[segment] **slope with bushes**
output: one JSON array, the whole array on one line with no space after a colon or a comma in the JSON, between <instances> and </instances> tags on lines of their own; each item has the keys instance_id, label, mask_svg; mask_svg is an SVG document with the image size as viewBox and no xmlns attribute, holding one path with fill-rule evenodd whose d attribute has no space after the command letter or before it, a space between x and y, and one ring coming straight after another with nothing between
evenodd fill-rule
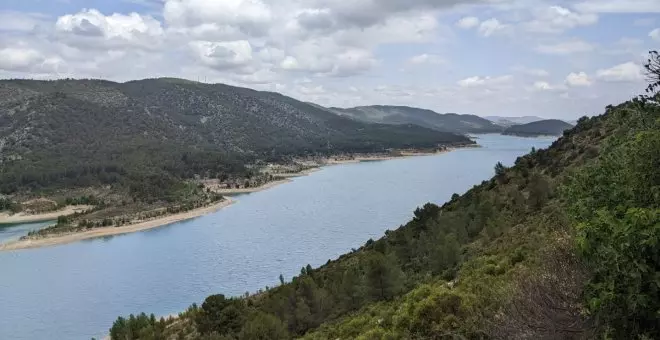
<instances>
[{"instance_id":1,"label":"slope with bushes","mask_svg":"<svg viewBox=\"0 0 660 340\"><path fill-rule=\"evenodd\" d=\"M158 320L143 315L117 319L111 330L112 339L407 339L585 339L589 338L648 339L659 337L660 238L660 109L658 95L609 107L603 116L582 119L546 150L535 150L517 160L510 169L497 163L494 177L441 206L430 204L416 210L414 219L376 241L370 240L361 248L319 268L303 267L300 275L276 287L251 296L232 298L216 295L207 298L201 306L194 305L176 319Z\"/></svg>"}]
</instances>

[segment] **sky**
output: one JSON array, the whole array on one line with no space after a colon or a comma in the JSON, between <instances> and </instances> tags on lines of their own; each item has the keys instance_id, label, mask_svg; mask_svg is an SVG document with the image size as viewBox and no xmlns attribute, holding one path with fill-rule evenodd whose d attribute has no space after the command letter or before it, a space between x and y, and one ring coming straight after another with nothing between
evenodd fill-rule
<instances>
[{"instance_id":1,"label":"sky","mask_svg":"<svg viewBox=\"0 0 660 340\"><path fill-rule=\"evenodd\" d=\"M570 119L602 113L606 105L619 103L643 92L646 83L643 66L649 50L660 49L660 0L580 0L574 1L514 0L114 0L1 0L0 5L0 78L56 79L61 78L100 78L119 81L159 77L176 77L280 92L298 99L328 106L405 105L466 114L510 116L536 115L548 118Z\"/></svg>"}]
</instances>

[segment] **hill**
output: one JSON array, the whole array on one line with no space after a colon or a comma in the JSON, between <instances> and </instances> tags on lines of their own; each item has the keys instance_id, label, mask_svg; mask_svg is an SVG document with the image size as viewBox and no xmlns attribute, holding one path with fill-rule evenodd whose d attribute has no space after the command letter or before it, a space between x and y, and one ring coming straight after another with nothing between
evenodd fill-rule
<instances>
[{"instance_id":1,"label":"hill","mask_svg":"<svg viewBox=\"0 0 660 340\"><path fill-rule=\"evenodd\" d=\"M560 120L553 119L549 120L543 120L521 125L514 125L504 130L503 135L512 135L528 137L547 135L554 136L560 136L564 131L573 127L573 125Z\"/></svg>"},{"instance_id":2,"label":"hill","mask_svg":"<svg viewBox=\"0 0 660 340\"><path fill-rule=\"evenodd\" d=\"M466 137L412 125L395 126L382 124L369 124L338 116L325 110L276 93L262 92L220 84L206 84L177 79L163 78L118 83L98 80L62 80L54 81L0 80L0 191L5 194L63 188L109 185L152 184L157 188L182 179L197 177L219 177L231 175L250 175L245 165L261 160L276 161L293 156L335 154L347 152L380 152L392 148L428 148L459 143L471 143Z\"/></svg>"},{"instance_id":3,"label":"hill","mask_svg":"<svg viewBox=\"0 0 660 340\"><path fill-rule=\"evenodd\" d=\"M445 131L464 134L467 133L485 133L500 132L502 128L483 118L473 115L463 115L452 113L440 114L431 110L402 106L382 106L364 106L352 108L330 108L330 110L342 116L365 122L385 124L413 124L433 129L439 131Z\"/></svg>"},{"instance_id":4,"label":"hill","mask_svg":"<svg viewBox=\"0 0 660 340\"><path fill-rule=\"evenodd\" d=\"M495 176L441 206L427 204L415 211L413 220L395 230L387 231L380 240L368 240L363 247L317 269L302 267L301 274L288 282L281 276L281 285L244 298L227 298L219 294L208 297L201 306L194 305L176 319L160 320L143 315L117 319L111 330L112 339L285 339L301 337L305 339L514 339L657 338L660 334L657 313L660 308L657 275L660 265L657 243L660 236L660 181L657 170L660 159L660 108L656 102L633 101L608 108L603 116L582 119L547 149L537 150L519 158L511 168L495 165Z\"/></svg>"},{"instance_id":5,"label":"hill","mask_svg":"<svg viewBox=\"0 0 660 340\"><path fill-rule=\"evenodd\" d=\"M486 116L485 119L489 120L498 125L505 127L509 127L513 125L527 124L538 121L544 120L545 119L540 117L534 116L512 117L490 116Z\"/></svg>"}]
</instances>

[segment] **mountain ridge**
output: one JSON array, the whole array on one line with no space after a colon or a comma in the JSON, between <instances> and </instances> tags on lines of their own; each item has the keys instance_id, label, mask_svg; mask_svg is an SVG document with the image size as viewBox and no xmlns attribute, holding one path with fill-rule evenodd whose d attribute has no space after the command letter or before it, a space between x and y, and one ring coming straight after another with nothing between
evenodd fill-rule
<instances>
[{"instance_id":1,"label":"mountain ridge","mask_svg":"<svg viewBox=\"0 0 660 340\"><path fill-rule=\"evenodd\" d=\"M451 132L464 134L469 133L484 133L501 132L502 128L488 120L475 115L460 114L454 113L438 113L432 110L406 106L380 105L371 105L349 108L343 108L331 107L327 109L341 116L349 117L356 120L366 122L388 124L414 124L441 131Z\"/></svg>"},{"instance_id":2,"label":"mountain ridge","mask_svg":"<svg viewBox=\"0 0 660 340\"><path fill-rule=\"evenodd\" d=\"M18 190L38 190L60 183L70 185L111 184L130 174L163 174L180 178L214 175L218 173L245 173L244 164L260 160L281 160L294 155L326 154L349 152L381 152L389 149L412 148L430 148L457 143L471 143L467 137L408 124L404 125L369 124L345 118L278 93L266 92L220 84L207 84L173 78L157 78L131 81L120 83L103 80L58 80L54 81L0 80L0 162L3 166L0 172L0 191L8 193Z\"/></svg>"},{"instance_id":3,"label":"mountain ridge","mask_svg":"<svg viewBox=\"0 0 660 340\"><path fill-rule=\"evenodd\" d=\"M562 120L552 119L542 120L520 125L514 125L504 130L502 134L507 135L513 135L517 136L530 137L546 135L557 136L561 135L564 131L573 127L574 126Z\"/></svg>"}]
</instances>

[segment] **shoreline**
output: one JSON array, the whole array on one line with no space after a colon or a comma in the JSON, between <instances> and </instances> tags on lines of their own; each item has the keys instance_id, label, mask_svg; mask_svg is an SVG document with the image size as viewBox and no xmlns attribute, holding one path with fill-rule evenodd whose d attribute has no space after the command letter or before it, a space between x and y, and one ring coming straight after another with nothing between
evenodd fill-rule
<instances>
[{"instance_id":1,"label":"shoreline","mask_svg":"<svg viewBox=\"0 0 660 340\"><path fill-rule=\"evenodd\" d=\"M0 251L7 251L45 247L66 244L84 240L124 234L148 230L191 219L215 212L236 202L230 198L226 197L223 201L217 203L210 206L194 209L186 212L174 214L150 220L141 221L134 224L120 227L108 227L96 228L86 231L61 234L34 239L21 240L0 244Z\"/></svg>"},{"instance_id":2,"label":"shoreline","mask_svg":"<svg viewBox=\"0 0 660 340\"><path fill-rule=\"evenodd\" d=\"M291 173L273 174L273 178L280 178L266 183L260 186L255 187L235 189L221 188L210 188L214 192L223 195L231 195L251 193L257 192L269 189L279 185L292 182L291 178L307 176L313 173L321 170L321 167L313 167L315 168L308 169L295 173Z\"/></svg>"},{"instance_id":3,"label":"shoreline","mask_svg":"<svg viewBox=\"0 0 660 340\"><path fill-rule=\"evenodd\" d=\"M477 145L468 145L464 146L451 147L444 150L432 152L402 152L397 155L362 155L347 159L324 158L313 167L296 173L289 173L273 174L273 178L280 178L257 187L234 189L228 189L210 188L216 193L226 195L225 200L210 206L194 209L190 211L138 222L134 224L120 227L104 227L78 232L63 233L36 239L18 240L0 244L0 252L7 251L45 247L66 244L84 240L143 231L199 217L219 210L235 203L230 195L253 193L269 189L282 184L292 182L292 178L306 176L321 170L327 166L347 164L354 164L362 162L383 161L413 157L426 156L433 156L451 152L460 148L473 147L480 147ZM63 210L49 214L56 214L53 220L62 215ZM35 215L42 217L47 214ZM18 223L30 223L28 222L14 222Z\"/></svg>"},{"instance_id":4,"label":"shoreline","mask_svg":"<svg viewBox=\"0 0 660 340\"><path fill-rule=\"evenodd\" d=\"M76 206L68 206L62 209L56 211L38 214L25 214L21 212L16 214L0 213L0 225L13 224L34 223L55 220L57 220L59 216L66 216L75 214L75 213L84 211L88 209L93 208L93 206L80 205Z\"/></svg>"}]
</instances>

